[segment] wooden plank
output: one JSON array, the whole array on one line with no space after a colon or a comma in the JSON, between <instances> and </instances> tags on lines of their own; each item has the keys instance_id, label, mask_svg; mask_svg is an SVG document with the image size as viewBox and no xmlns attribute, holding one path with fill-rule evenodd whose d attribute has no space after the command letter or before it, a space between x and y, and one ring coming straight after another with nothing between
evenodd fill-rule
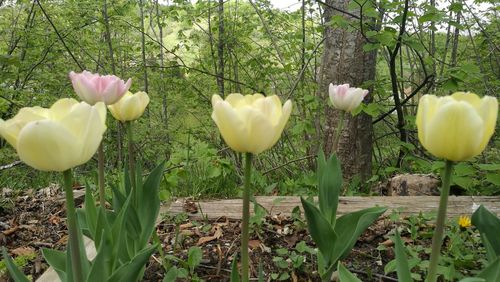
<instances>
[{"instance_id":1,"label":"wooden plank","mask_svg":"<svg viewBox=\"0 0 500 282\"><path fill-rule=\"evenodd\" d=\"M392 196L358 197L341 197L339 201L338 212L338 216L362 209L377 206L383 206L388 207L387 215L394 210L399 211L402 215L417 214L421 212L428 212L437 211L439 200L439 196ZM242 211L242 199L227 199L225 200L213 200L196 202L194 206L198 206L198 212L194 213L188 213L190 217L195 218L207 217L211 219L225 216L231 219L240 219ZM477 207L482 204L492 212L500 216L500 196L483 197L469 196L450 196L448 206L448 217L457 217L460 215L470 215L473 211L473 207ZM293 209L298 206L302 209L299 197L293 196L256 196L257 202L265 208L270 215L279 214L290 215ZM176 214L184 212L185 199L178 199L169 206L162 207L161 214L166 213Z\"/></svg>"}]
</instances>

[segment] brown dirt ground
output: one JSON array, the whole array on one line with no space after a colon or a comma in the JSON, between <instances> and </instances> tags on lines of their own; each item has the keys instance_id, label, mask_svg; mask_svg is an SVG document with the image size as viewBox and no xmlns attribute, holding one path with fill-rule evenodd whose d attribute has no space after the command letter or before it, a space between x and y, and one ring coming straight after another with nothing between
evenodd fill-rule
<instances>
[{"instance_id":1,"label":"brown dirt ground","mask_svg":"<svg viewBox=\"0 0 500 282\"><path fill-rule=\"evenodd\" d=\"M42 248L64 249L67 239L64 202L64 197L56 185L37 191L29 190L20 194L6 189L1 191L2 201L0 207L0 246L5 246L11 256L34 254L35 258L22 269L24 273L36 279L49 267L41 254ZM201 263L196 270L196 275L206 281L228 281L232 261L239 248L240 221L229 220L225 218L197 221L185 219L177 225L178 231L170 216L157 226L157 233L162 243L164 253L186 260L188 251L191 246L198 246L202 248L203 256ZM250 253L253 277L255 277L260 263L267 278L273 273L281 274L286 272L289 277L286 281L318 281L317 268L315 256L306 252L300 253L294 249L303 240L307 246L314 248L314 244L308 234L302 221L288 217L278 215L271 217L266 217L262 224L255 227L250 243ZM356 273L364 281L395 281L394 276L384 276L383 266L394 257L391 252L382 253L375 249L379 243L386 241L384 237L393 227L388 219L381 219L363 234L349 257L343 260L344 265ZM161 281L165 273L161 263L161 257L157 252L150 260L143 281ZM286 261L291 256L275 254L278 248L287 249L303 256L302 266L294 268L290 260L287 261L288 267L279 267L272 259L279 256ZM10 281L5 274L0 281ZM177 243L175 251L173 247L177 235ZM81 204L81 198L76 204Z\"/></svg>"}]
</instances>

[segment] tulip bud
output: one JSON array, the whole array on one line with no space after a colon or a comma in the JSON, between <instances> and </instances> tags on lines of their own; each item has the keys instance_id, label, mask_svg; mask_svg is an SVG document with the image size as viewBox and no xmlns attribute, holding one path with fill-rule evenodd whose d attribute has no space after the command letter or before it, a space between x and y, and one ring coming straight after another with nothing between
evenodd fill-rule
<instances>
[{"instance_id":1,"label":"tulip bud","mask_svg":"<svg viewBox=\"0 0 500 282\"><path fill-rule=\"evenodd\" d=\"M138 92L134 94L127 92L118 102L112 105L108 106L108 108L115 119L122 121L122 122L135 120L141 117L149 103L150 99L146 92Z\"/></svg>"},{"instance_id":2,"label":"tulip bud","mask_svg":"<svg viewBox=\"0 0 500 282\"><path fill-rule=\"evenodd\" d=\"M337 85L329 84L329 96L332 103L335 108L346 111L347 112L351 112L355 109L360 105L364 98L368 93L368 91L360 88L349 87L349 84Z\"/></svg>"},{"instance_id":3,"label":"tulip bud","mask_svg":"<svg viewBox=\"0 0 500 282\"><path fill-rule=\"evenodd\" d=\"M212 95L212 101L213 109L212 118L218 127L223 138L230 148L238 152L258 154L272 147L278 141L285 126L290 116L292 108L292 103L290 100L286 101L283 107L279 98L275 95L266 97L260 94L249 95L231 94L224 100L218 95Z\"/></svg>"},{"instance_id":4,"label":"tulip bud","mask_svg":"<svg viewBox=\"0 0 500 282\"><path fill-rule=\"evenodd\" d=\"M78 103L75 99L59 99L50 109L38 107L23 107L14 118L6 121L0 120L0 135L15 148L21 160L33 168L44 171L64 171L87 162L96 152L106 129L105 121L106 115L106 109L104 104L100 102L93 106L83 102Z\"/></svg>"},{"instance_id":5,"label":"tulip bud","mask_svg":"<svg viewBox=\"0 0 500 282\"><path fill-rule=\"evenodd\" d=\"M113 75L109 75L101 76L84 70L82 73L76 73L71 71L69 75L74 89L76 93L81 99L89 104L93 105L99 102L103 102L107 105L111 105L115 103L127 92L131 85L131 79L129 78L126 83L118 77Z\"/></svg>"},{"instance_id":6,"label":"tulip bud","mask_svg":"<svg viewBox=\"0 0 500 282\"><path fill-rule=\"evenodd\" d=\"M423 146L431 153L437 157L446 159L452 161L461 161L469 159L481 153L485 148L494 132L498 111L498 103L496 98L488 96L481 98L473 93L457 92L450 96L441 97L437 97L433 95L425 95L420 99L416 119L416 123L418 131L418 137Z\"/></svg>"}]
</instances>

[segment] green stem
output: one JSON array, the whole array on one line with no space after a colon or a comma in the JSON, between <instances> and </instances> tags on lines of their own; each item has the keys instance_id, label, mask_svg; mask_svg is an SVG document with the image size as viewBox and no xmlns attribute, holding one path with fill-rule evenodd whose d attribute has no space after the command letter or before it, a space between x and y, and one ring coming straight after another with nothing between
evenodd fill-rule
<instances>
[{"instance_id":1,"label":"green stem","mask_svg":"<svg viewBox=\"0 0 500 282\"><path fill-rule=\"evenodd\" d=\"M127 133L128 143L128 154L129 170L130 180L132 184L133 191L137 190L136 189L136 179L135 162L134 153L133 136L132 125L132 121L127 121L125 124L126 129Z\"/></svg>"},{"instance_id":2,"label":"green stem","mask_svg":"<svg viewBox=\"0 0 500 282\"><path fill-rule=\"evenodd\" d=\"M72 266L73 276L75 282L79 282L83 281L83 275L81 258L79 242L77 225L77 221L74 201L73 188L73 182L71 169L70 169L63 172L64 180L64 185L66 200L66 206L67 226L69 233L69 243Z\"/></svg>"},{"instance_id":3,"label":"green stem","mask_svg":"<svg viewBox=\"0 0 500 282\"><path fill-rule=\"evenodd\" d=\"M339 119L339 122L337 127L335 139L334 141L332 154L335 154L338 148L339 143L344 123L345 115L345 111L341 111Z\"/></svg>"},{"instance_id":4,"label":"green stem","mask_svg":"<svg viewBox=\"0 0 500 282\"><path fill-rule=\"evenodd\" d=\"M249 211L250 193L251 170L252 160L252 153L245 153L244 183L243 200L243 210L242 223L241 246L241 262L242 282L249 282L249 258L248 249L249 233L249 229L250 209Z\"/></svg>"},{"instance_id":5,"label":"green stem","mask_svg":"<svg viewBox=\"0 0 500 282\"><path fill-rule=\"evenodd\" d=\"M159 254L161 258L161 263L164 268L166 274L170 269L170 264L166 257L165 256L162 245L161 241L157 233L157 230L154 230L152 236L152 240L158 245L157 249Z\"/></svg>"},{"instance_id":6,"label":"green stem","mask_svg":"<svg viewBox=\"0 0 500 282\"><path fill-rule=\"evenodd\" d=\"M99 194L99 198L100 204L105 210L105 202L106 204L105 195L105 185L104 164L104 153L102 140L100 146L99 144L98 153L98 178Z\"/></svg>"},{"instance_id":7,"label":"green stem","mask_svg":"<svg viewBox=\"0 0 500 282\"><path fill-rule=\"evenodd\" d=\"M444 228L446 217L447 208L451 177L453 162L446 160L444 173L442 181L442 187L440 195L440 199L438 213L435 230L433 236L430 263L426 281L429 282L435 282L437 279L437 269L440 252L443 236Z\"/></svg>"}]
</instances>

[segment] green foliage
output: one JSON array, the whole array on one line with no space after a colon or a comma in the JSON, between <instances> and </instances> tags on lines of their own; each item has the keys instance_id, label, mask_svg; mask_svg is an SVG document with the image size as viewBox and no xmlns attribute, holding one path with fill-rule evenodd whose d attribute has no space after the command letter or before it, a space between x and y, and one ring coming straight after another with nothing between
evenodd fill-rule
<instances>
[{"instance_id":1,"label":"green foliage","mask_svg":"<svg viewBox=\"0 0 500 282\"><path fill-rule=\"evenodd\" d=\"M435 217L424 214L410 216L406 221L404 219L401 234L407 233L408 243L404 247L399 237L399 232L391 239L395 242L396 258L385 265L384 269L386 274L397 271L400 281L423 281L429 265L428 256L431 251L429 246L433 231L433 226L428 224L434 222ZM447 244L444 244L438 266L438 275L442 276L446 281L461 280L468 276L475 276L481 273L481 269L485 269L488 265L484 257L485 250L480 241L480 236L474 228L461 228L456 221L449 223L445 229L444 240ZM383 245L379 245L378 249L383 252L388 248ZM408 271L411 270L411 280L403 280L408 278ZM406 259L406 263L402 262Z\"/></svg>"},{"instance_id":2,"label":"green foliage","mask_svg":"<svg viewBox=\"0 0 500 282\"><path fill-rule=\"evenodd\" d=\"M341 186L342 181L340 164L334 154L327 161L321 152L318 157L318 177L319 195L318 193L319 208L315 206L312 202L301 197L301 200L308 226L309 233L316 244L318 248L319 272L323 280L329 280L339 260L344 257L350 252L361 233L381 215L385 212L386 208L375 207L366 209L343 215L337 219L336 214Z\"/></svg>"},{"instance_id":3,"label":"green foliage","mask_svg":"<svg viewBox=\"0 0 500 282\"><path fill-rule=\"evenodd\" d=\"M28 262L36 258L36 253L32 253L27 255L23 255L17 256L14 260L9 256L5 247L2 247L2 254L3 258L0 262L0 276L3 276L6 272L8 270L11 276L15 281L20 282L25 282L32 280L27 278L19 269L27 265Z\"/></svg>"},{"instance_id":4,"label":"green foliage","mask_svg":"<svg viewBox=\"0 0 500 282\"><path fill-rule=\"evenodd\" d=\"M114 187L113 210L105 210L101 207L97 207L88 184L86 190L84 209L78 209L78 216L80 227L78 231L80 253L83 267L83 274L85 281L138 281L143 274L145 265L157 246L148 244L155 229L155 223L158 215L160 202L158 189L164 166L162 162L142 181L142 172L140 168L133 172L137 174L136 188L132 189L129 179L129 172L125 169L123 185ZM66 251L44 249L43 254L48 263L54 268L62 281L73 281L70 251L73 246L69 245ZM82 240L82 231L93 240L98 253L92 262L88 262Z\"/></svg>"}]
</instances>

